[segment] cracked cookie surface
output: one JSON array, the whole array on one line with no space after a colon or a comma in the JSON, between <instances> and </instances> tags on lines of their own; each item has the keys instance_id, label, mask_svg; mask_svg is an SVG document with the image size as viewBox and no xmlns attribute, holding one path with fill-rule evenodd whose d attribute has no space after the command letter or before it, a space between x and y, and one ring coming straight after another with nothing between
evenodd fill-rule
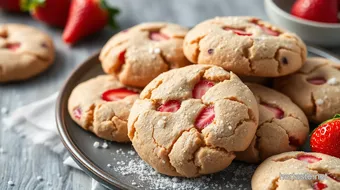
<instances>
[{"instance_id":1,"label":"cracked cookie surface","mask_svg":"<svg viewBox=\"0 0 340 190\"><path fill-rule=\"evenodd\" d=\"M42 72L48 68L54 61L55 53L54 45L52 39L48 35L41 31L35 28L29 26L18 24L1 24L0 27L0 82L4 82L24 80L32 77Z\"/></svg>"},{"instance_id":2,"label":"cracked cookie surface","mask_svg":"<svg viewBox=\"0 0 340 190\"><path fill-rule=\"evenodd\" d=\"M211 64L216 65L240 75L270 77L283 76L294 72L301 68L306 58L307 53L305 45L299 37L294 34L272 25L257 18L249 17L216 17L216 18L205 21L197 25L189 31L184 40L183 50L185 55L191 62L201 64Z\"/></svg>"},{"instance_id":3,"label":"cracked cookie surface","mask_svg":"<svg viewBox=\"0 0 340 190\"><path fill-rule=\"evenodd\" d=\"M101 75L81 83L75 87L70 96L68 103L68 110L71 117L75 122L83 128L92 132L101 138L108 140L120 142L128 142L129 140L127 133L127 121L130 110L134 102L138 97L138 90L136 89L128 88L121 84L115 77L108 75Z\"/></svg>"},{"instance_id":4,"label":"cracked cookie surface","mask_svg":"<svg viewBox=\"0 0 340 190\"><path fill-rule=\"evenodd\" d=\"M192 65L183 68L170 70L158 76L141 92L140 99L134 103L128 121L128 134L133 146L141 158L159 172L167 175L174 176L194 177L220 171L227 167L235 157L234 152L246 150L254 136L258 123L258 106L255 98L249 89L234 73L230 73L217 66L205 65Z\"/></svg>"},{"instance_id":5,"label":"cracked cookie surface","mask_svg":"<svg viewBox=\"0 0 340 190\"><path fill-rule=\"evenodd\" d=\"M329 60L322 58L314 57L312 58L308 58L305 65L297 72L291 75L275 79L274 83L274 87L292 99L305 113L310 120L319 123L331 118L336 114L340 112L340 64L334 63Z\"/></svg>"},{"instance_id":6,"label":"cracked cookie surface","mask_svg":"<svg viewBox=\"0 0 340 190\"><path fill-rule=\"evenodd\" d=\"M100 60L102 63L103 70L107 73L116 75L122 84L140 87L144 87L153 79L160 74L171 69L182 67L189 65L190 63L185 57L183 53L183 40L188 30L185 28L175 24L159 22L155 22L153 23L143 23L123 31L113 36L106 44L100 54Z\"/></svg>"},{"instance_id":7,"label":"cracked cookie surface","mask_svg":"<svg viewBox=\"0 0 340 190\"><path fill-rule=\"evenodd\" d=\"M253 93L259 105L259 126L250 146L245 151L236 153L236 159L239 160L251 163L257 163L264 160L270 156L289 151L294 151L298 148L303 145L309 134L309 126L307 118L301 109L291 101L288 97L281 93L258 84L246 83L246 84Z\"/></svg>"},{"instance_id":8,"label":"cracked cookie surface","mask_svg":"<svg viewBox=\"0 0 340 190\"><path fill-rule=\"evenodd\" d=\"M267 159L256 169L251 182L253 190L278 190L280 189L285 190L312 189L316 190L327 189L340 189L340 159L325 154L308 152L288 152L273 156ZM317 179L316 175L320 175L320 179ZM301 180L302 176L305 180ZM306 178L310 177L310 179L306 179Z\"/></svg>"}]
</instances>

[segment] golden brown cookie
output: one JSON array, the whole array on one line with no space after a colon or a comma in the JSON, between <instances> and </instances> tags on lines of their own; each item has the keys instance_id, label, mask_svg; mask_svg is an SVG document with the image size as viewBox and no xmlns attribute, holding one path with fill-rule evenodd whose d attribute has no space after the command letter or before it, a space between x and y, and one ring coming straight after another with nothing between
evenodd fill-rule
<instances>
[{"instance_id":1,"label":"golden brown cookie","mask_svg":"<svg viewBox=\"0 0 340 190\"><path fill-rule=\"evenodd\" d=\"M274 84L275 88L290 97L305 113L309 119L319 123L331 118L336 114L340 112L340 64L334 63L327 59L314 57L315 58L308 58L305 65L296 73L288 76L275 79Z\"/></svg>"},{"instance_id":2,"label":"golden brown cookie","mask_svg":"<svg viewBox=\"0 0 340 190\"><path fill-rule=\"evenodd\" d=\"M100 57L104 71L107 73L116 75L122 84L140 87L144 87L153 79L160 74L173 68L177 68L189 65L190 63L185 57L183 53L183 40L188 30L185 28L175 24L155 22L156 23L143 23L121 32L113 36L106 44L101 52Z\"/></svg>"},{"instance_id":3,"label":"golden brown cookie","mask_svg":"<svg viewBox=\"0 0 340 190\"><path fill-rule=\"evenodd\" d=\"M340 189L340 159L327 155L319 153L303 152L288 152L273 156L265 160L256 170L251 181L253 190L270 190L274 189L281 190L303 190L308 189L313 190L336 190Z\"/></svg>"},{"instance_id":4,"label":"golden brown cookie","mask_svg":"<svg viewBox=\"0 0 340 190\"><path fill-rule=\"evenodd\" d=\"M235 157L234 151L241 151L246 149L254 136L258 123L258 109L256 100L249 89L235 74L227 72L220 67L205 65L194 65L172 70L158 76L141 92L140 99L136 101L131 110L128 122L128 135L139 156L159 172L167 175L191 177L217 172L227 167Z\"/></svg>"},{"instance_id":5,"label":"golden brown cookie","mask_svg":"<svg viewBox=\"0 0 340 190\"><path fill-rule=\"evenodd\" d=\"M236 159L252 163L260 162L273 155L285 152L297 150L301 146L303 145L309 134L309 126L308 121L303 111L286 96L276 91L257 84L247 83L246 84L253 93L259 105L259 126L250 146L245 151L236 153Z\"/></svg>"},{"instance_id":6,"label":"golden brown cookie","mask_svg":"<svg viewBox=\"0 0 340 190\"><path fill-rule=\"evenodd\" d=\"M184 45L183 49L185 55L191 62L201 64L211 64L223 67L225 69L241 75L269 77L274 77L286 75L294 72L301 68L306 58L306 46L299 37L294 34L272 25L269 23L253 17L218 17L205 21L199 24L189 31L184 40Z\"/></svg>"},{"instance_id":7,"label":"golden brown cookie","mask_svg":"<svg viewBox=\"0 0 340 190\"><path fill-rule=\"evenodd\" d=\"M115 77L108 75L101 75L84 82L75 87L70 96L68 103L68 109L72 119L83 128L94 133L99 137L108 140L120 142L125 142L129 141L127 134L127 120L132 106L134 102L138 97L138 90L125 87Z\"/></svg>"},{"instance_id":8,"label":"golden brown cookie","mask_svg":"<svg viewBox=\"0 0 340 190\"><path fill-rule=\"evenodd\" d=\"M26 25L18 24L1 24L0 27L0 82L4 82L24 80L32 77L44 71L53 63L55 55L55 51L52 39L48 35L41 31L35 28Z\"/></svg>"}]
</instances>

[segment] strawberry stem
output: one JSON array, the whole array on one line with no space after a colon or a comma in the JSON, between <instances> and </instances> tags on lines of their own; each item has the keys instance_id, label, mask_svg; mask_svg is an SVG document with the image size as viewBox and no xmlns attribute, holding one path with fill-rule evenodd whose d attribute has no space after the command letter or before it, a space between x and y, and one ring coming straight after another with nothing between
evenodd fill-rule
<instances>
[{"instance_id":1,"label":"strawberry stem","mask_svg":"<svg viewBox=\"0 0 340 190\"><path fill-rule=\"evenodd\" d=\"M114 8L109 6L105 0L100 0L100 4L101 8L107 11L109 15L108 18L109 16L108 20L109 18L109 24L112 28L117 29L118 27L118 25L114 17L118 15L120 11L118 10L120 9Z\"/></svg>"},{"instance_id":2,"label":"strawberry stem","mask_svg":"<svg viewBox=\"0 0 340 190\"><path fill-rule=\"evenodd\" d=\"M31 11L35 9L37 7L43 6L45 5L45 1L47 0L20 0L20 6L22 11Z\"/></svg>"}]
</instances>

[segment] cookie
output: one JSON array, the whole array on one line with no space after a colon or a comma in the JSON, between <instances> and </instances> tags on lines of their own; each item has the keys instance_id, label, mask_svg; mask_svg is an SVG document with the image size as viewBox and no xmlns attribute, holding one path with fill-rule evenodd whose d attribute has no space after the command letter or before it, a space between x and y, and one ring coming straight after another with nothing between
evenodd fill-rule
<instances>
[{"instance_id":1,"label":"cookie","mask_svg":"<svg viewBox=\"0 0 340 190\"><path fill-rule=\"evenodd\" d=\"M4 82L24 80L32 77L42 72L48 68L53 62L55 57L55 50L54 45L52 39L48 35L41 31L35 28L26 25L16 24L1 24L0 27L0 82Z\"/></svg>"},{"instance_id":2,"label":"cookie","mask_svg":"<svg viewBox=\"0 0 340 190\"><path fill-rule=\"evenodd\" d=\"M194 65L172 70L158 76L141 92L140 99L136 101L132 108L128 121L128 134L133 146L141 158L162 174L173 176L195 177L204 174L217 172L227 167L235 157L234 151L241 151L247 148L254 136L258 123L258 109L256 99L248 88L234 73L230 73L217 66L201 65Z\"/></svg>"},{"instance_id":3,"label":"cookie","mask_svg":"<svg viewBox=\"0 0 340 190\"><path fill-rule=\"evenodd\" d=\"M301 68L306 58L306 46L298 36L268 23L257 18L249 17L218 17L205 21L199 24L189 31L184 40L183 50L185 55L191 62L201 64L211 64L220 66L239 75L270 77L276 77L286 75L294 72Z\"/></svg>"},{"instance_id":4,"label":"cookie","mask_svg":"<svg viewBox=\"0 0 340 190\"><path fill-rule=\"evenodd\" d=\"M320 123L328 119L332 118L335 114L340 113L340 64L333 63L329 60L322 58L313 57L307 59L306 63L298 72L288 76L275 79L274 83L274 87L292 99L305 113L309 119L315 122Z\"/></svg>"},{"instance_id":5,"label":"cookie","mask_svg":"<svg viewBox=\"0 0 340 190\"><path fill-rule=\"evenodd\" d=\"M256 134L247 150L236 153L236 159L251 163L257 163L264 160L270 156L285 152L297 150L301 146L303 145L309 134L309 126L307 118L301 109L296 105L285 95L272 89L257 84L247 83L246 84L253 93L259 105L259 125L257 129Z\"/></svg>"},{"instance_id":6,"label":"cookie","mask_svg":"<svg viewBox=\"0 0 340 190\"><path fill-rule=\"evenodd\" d=\"M116 75L122 84L140 87L145 87L149 82L160 74L171 69L182 67L189 65L190 63L185 57L183 53L183 40L188 30L185 28L175 24L156 22L154 23L145 23L138 25L114 35L106 44L100 54L100 59L102 63L103 70L107 73Z\"/></svg>"},{"instance_id":7,"label":"cookie","mask_svg":"<svg viewBox=\"0 0 340 190\"><path fill-rule=\"evenodd\" d=\"M340 189L340 159L327 155L319 153L303 152L288 152L273 156L267 159L256 169L251 182L253 190L266 190L279 189L285 190L312 189L316 190L327 189Z\"/></svg>"},{"instance_id":8,"label":"cookie","mask_svg":"<svg viewBox=\"0 0 340 190\"><path fill-rule=\"evenodd\" d=\"M130 110L134 102L138 97L138 90L125 87L115 77L108 75L101 75L96 77L79 84L79 85L74 88L69 98L68 105L68 110L71 117L76 123L84 129L92 132L101 138L108 140L120 142L128 142L129 140L127 133L127 121Z\"/></svg>"}]
</instances>

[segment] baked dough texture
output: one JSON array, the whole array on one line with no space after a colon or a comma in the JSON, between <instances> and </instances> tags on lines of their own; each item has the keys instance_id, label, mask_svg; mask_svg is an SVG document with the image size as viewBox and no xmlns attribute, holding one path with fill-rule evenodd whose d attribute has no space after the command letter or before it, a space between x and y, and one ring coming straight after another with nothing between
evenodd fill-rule
<instances>
[{"instance_id":1,"label":"baked dough texture","mask_svg":"<svg viewBox=\"0 0 340 190\"><path fill-rule=\"evenodd\" d=\"M303 145L307 138L309 133L309 126L307 118L301 109L291 101L288 97L281 93L258 84L250 83L245 83L253 93L259 105L259 126L250 146L244 151L236 153L236 159L250 163L258 163L273 155L296 150Z\"/></svg>"},{"instance_id":2,"label":"baked dough texture","mask_svg":"<svg viewBox=\"0 0 340 190\"><path fill-rule=\"evenodd\" d=\"M270 77L277 77L293 73L302 67L306 59L307 53L306 46L298 36L294 34L272 25L269 23L253 17L216 17L216 18L204 21L189 31L184 40L183 50L185 55L191 62L201 64L210 64L220 66L239 75Z\"/></svg>"},{"instance_id":3,"label":"baked dough texture","mask_svg":"<svg viewBox=\"0 0 340 190\"><path fill-rule=\"evenodd\" d=\"M318 57L307 58L306 64L297 72L288 76L275 79L274 84L274 88L285 94L302 109L310 120L315 122L320 123L331 118L336 114L340 113L340 64L338 64L326 59Z\"/></svg>"},{"instance_id":4,"label":"baked dough texture","mask_svg":"<svg viewBox=\"0 0 340 190\"><path fill-rule=\"evenodd\" d=\"M84 82L75 87L70 96L68 103L68 110L72 119L80 126L84 129L92 132L101 138L112 141L121 142L128 142L130 141L127 135L127 120L132 106L134 102L138 97L138 94L131 95L116 101L104 101L102 97L103 92L113 89L127 88L119 82L115 77L108 75L101 75ZM128 88L132 90L138 93L138 89Z\"/></svg>"},{"instance_id":5,"label":"baked dough texture","mask_svg":"<svg viewBox=\"0 0 340 190\"><path fill-rule=\"evenodd\" d=\"M220 67L208 65L194 65L171 70L162 74L157 77L141 92L140 99L136 101L132 108L128 121L128 134L136 151L142 159L148 163L160 173L173 176L195 177L200 175L213 173L225 169L232 161L235 157L234 152L245 150L249 145L255 134L258 123L258 108L256 100L254 96L249 89L234 73L225 71ZM215 84L209 88L201 98L195 98L194 93L196 86L202 81L208 81ZM206 109L213 110L214 117L208 122L206 126L199 128L200 119ZM160 109L170 101L178 101L178 110L171 112L162 112Z\"/></svg>"},{"instance_id":6,"label":"baked dough texture","mask_svg":"<svg viewBox=\"0 0 340 190\"><path fill-rule=\"evenodd\" d=\"M42 72L48 68L53 63L55 56L55 50L54 45L52 39L48 35L41 31L35 28L26 25L18 24L0 24L0 83L5 82L25 80L34 76Z\"/></svg>"},{"instance_id":7,"label":"baked dough texture","mask_svg":"<svg viewBox=\"0 0 340 190\"><path fill-rule=\"evenodd\" d=\"M317 189L322 189L317 187L323 187L323 189L336 190L340 189L340 159L325 154L306 152L288 152L273 156L267 159L256 169L251 182L253 190L294 190ZM317 179L316 175L321 175L320 179ZM297 178L301 180L292 180Z\"/></svg>"},{"instance_id":8,"label":"baked dough texture","mask_svg":"<svg viewBox=\"0 0 340 190\"><path fill-rule=\"evenodd\" d=\"M183 67L191 64L185 57L183 53L183 40L188 30L188 29L175 24L160 22L154 22L150 23L143 23L123 31L113 36L106 44L100 54L100 59L103 69L106 73L116 75L121 83L127 85L139 87L145 87L150 81L163 72L176 68Z\"/></svg>"}]
</instances>

